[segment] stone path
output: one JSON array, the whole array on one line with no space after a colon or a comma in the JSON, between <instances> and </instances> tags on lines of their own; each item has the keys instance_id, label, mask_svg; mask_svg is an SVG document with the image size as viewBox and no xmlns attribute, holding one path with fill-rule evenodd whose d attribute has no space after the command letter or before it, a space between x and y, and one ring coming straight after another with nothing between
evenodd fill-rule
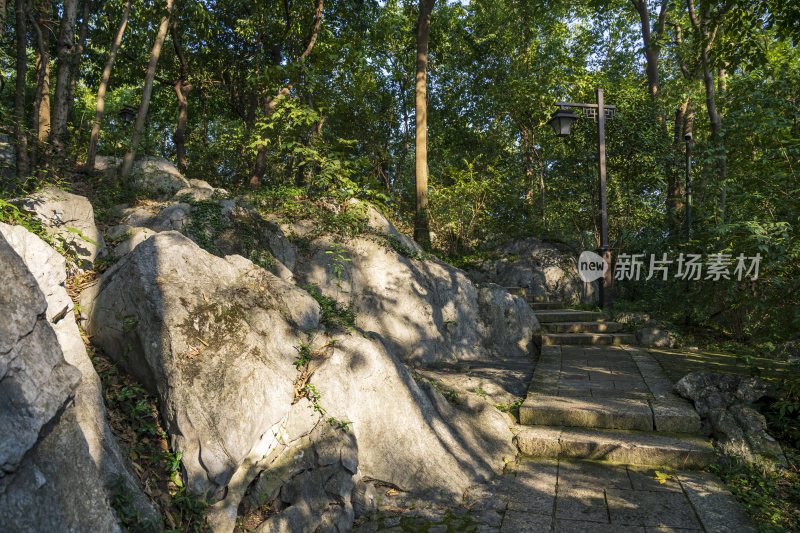
<instances>
[{"instance_id":1,"label":"stone path","mask_svg":"<svg viewBox=\"0 0 800 533\"><path fill-rule=\"evenodd\" d=\"M363 533L413 531L418 532L500 532L504 533L583 532L716 532L747 533L756 531L733 497L715 476L701 472L680 472L672 474L642 467L622 466L584 461L575 462L522 459L507 466L506 472L488 484L474 487L467 491L462 502L455 506L433 500L409 500L403 496L386 497L380 511L369 520L356 526L356 531Z\"/></svg>"},{"instance_id":2,"label":"stone path","mask_svg":"<svg viewBox=\"0 0 800 533\"><path fill-rule=\"evenodd\" d=\"M651 353L628 344L636 339L631 334L622 332L619 324L605 321L603 314L559 309L557 303L529 301L545 327L539 340L541 349L514 432L520 455L515 463L508 464L504 473L486 484L471 487L460 501L447 501L436 496L414 499L409 495L388 490L371 516L359 518L355 529L362 533L413 531L426 532L671 532L755 532L755 526L720 480L711 474L694 470L704 467L716 458L708 436L700 434L700 419L693 406L672 392L673 384ZM490 387L498 370L516 385L527 377L528 367L478 368L473 376L445 368L425 374L454 386Z\"/></svg>"}]
</instances>

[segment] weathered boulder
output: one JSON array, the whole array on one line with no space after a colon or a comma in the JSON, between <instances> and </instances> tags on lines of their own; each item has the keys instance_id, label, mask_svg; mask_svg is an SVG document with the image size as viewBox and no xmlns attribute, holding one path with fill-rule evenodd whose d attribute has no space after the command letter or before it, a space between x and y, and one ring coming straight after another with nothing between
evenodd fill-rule
<instances>
[{"instance_id":1,"label":"weathered boulder","mask_svg":"<svg viewBox=\"0 0 800 533\"><path fill-rule=\"evenodd\" d=\"M635 336L638 343L643 346L668 348L677 346L677 341L671 333L665 329L654 325L648 325L635 331Z\"/></svg>"},{"instance_id":2,"label":"weathered boulder","mask_svg":"<svg viewBox=\"0 0 800 533\"><path fill-rule=\"evenodd\" d=\"M188 199L191 203L173 202L147 207L126 208L122 210L121 224L112 228L115 232L122 232L120 226L126 227L129 236L114 247L114 257L120 257L128 253L141 242L158 232L174 230L182 232L207 250L220 256L233 255L242 255L255 262L285 281L294 281L292 272L295 262L295 250L276 223L266 220L253 208L240 199L227 199L216 195L200 203L194 198Z\"/></svg>"},{"instance_id":3,"label":"weathered boulder","mask_svg":"<svg viewBox=\"0 0 800 533\"><path fill-rule=\"evenodd\" d=\"M787 462L779 444L767 432L766 419L750 405L767 394L768 390L767 385L759 379L707 372L693 372L681 379L675 386L675 391L682 396L693 401L698 412L710 425L719 448L726 455L748 463L771 469L777 466L786 467Z\"/></svg>"},{"instance_id":4,"label":"weathered boulder","mask_svg":"<svg viewBox=\"0 0 800 533\"><path fill-rule=\"evenodd\" d=\"M368 226L373 230L397 240L403 246L412 251L423 252L423 248L411 238L399 232L391 221L381 213L371 204L354 199L352 199L347 203L358 206L363 209L367 217Z\"/></svg>"},{"instance_id":5,"label":"weathered boulder","mask_svg":"<svg viewBox=\"0 0 800 533\"><path fill-rule=\"evenodd\" d=\"M190 184L182 175L175 164L163 157L147 157L134 162L132 177L134 185L158 197L165 198L171 197L181 189L191 188Z\"/></svg>"},{"instance_id":6,"label":"weathered boulder","mask_svg":"<svg viewBox=\"0 0 800 533\"><path fill-rule=\"evenodd\" d=\"M516 457L516 450L511 442L512 436L501 413L484 402L467 398L458 406L452 405L426 381L416 382L406 368L379 342L355 335L340 337L311 378L328 416L349 423L358 445L358 464L360 475L371 479L383 481L407 491L428 491L461 494L471 484L488 478L502 470L505 461Z\"/></svg>"},{"instance_id":7,"label":"weathered boulder","mask_svg":"<svg viewBox=\"0 0 800 533\"><path fill-rule=\"evenodd\" d=\"M97 171L103 172L107 174L111 174L116 172L122 163L122 159L117 157L111 156L99 156L99 155L95 157L95 161L94 170Z\"/></svg>"},{"instance_id":8,"label":"weathered boulder","mask_svg":"<svg viewBox=\"0 0 800 533\"><path fill-rule=\"evenodd\" d=\"M81 372L65 361L58 339L49 322L45 297L32 274L4 237L0 234L0 280L5 288L0 298L0 306L4 311L0 318L0 510L0 530L14 532L88 531L115 532L120 530L89 447L72 401L74 391L81 379ZM52 278L52 272L43 274L42 279ZM36 255L42 252L32 249L31 254Z\"/></svg>"},{"instance_id":9,"label":"weathered boulder","mask_svg":"<svg viewBox=\"0 0 800 533\"><path fill-rule=\"evenodd\" d=\"M95 224L93 207L87 198L50 187L19 201L20 209L33 214L40 220L47 231L56 235L58 239L62 240L65 247L77 255L80 268L87 269L91 268L104 246L103 236Z\"/></svg>"},{"instance_id":10,"label":"weathered boulder","mask_svg":"<svg viewBox=\"0 0 800 533\"><path fill-rule=\"evenodd\" d=\"M34 278L18 255L4 238L0 238L0 281L4 289L0 295L0 307L4 310L0 319L0 416L0 474L12 473L27 451L34 445L43 426L48 423L71 395L80 378L80 372L64 360L55 335L46 317L47 303Z\"/></svg>"},{"instance_id":11,"label":"weathered boulder","mask_svg":"<svg viewBox=\"0 0 800 533\"><path fill-rule=\"evenodd\" d=\"M99 283L83 292L80 305L86 310L86 329L96 343L161 400L166 431L171 435L173 448L180 452L189 487L196 492L216 492L224 488L249 455L268 437L271 428L285 419L294 394L296 348L306 341L305 330L316 328L320 309L314 300L304 291L273 276L240 256L220 258L208 253L178 232L162 232L143 242L105 273Z\"/></svg>"},{"instance_id":12,"label":"weathered boulder","mask_svg":"<svg viewBox=\"0 0 800 533\"><path fill-rule=\"evenodd\" d=\"M109 495L114 491L112 487L122 476L132 498L131 507L143 517L159 522L160 518L154 506L143 494L126 458L126 454L121 450L106 421L106 412L103 400L100 380L88 356L75 319L73 303L66 290L66 267L64 258L38 237L20 226L10 226L0 222L0 233L21 258L36 280L47 301L46 317L56 334L57 340L66 362L78 369L82 375L80 382L74 391L73 403L75 415L90 455L102 478L104 487Z\"/></svg>"},{"instance_id":13,"label":"weathered boulder","mask_svg":"<svg viewBox=\"0 0 800 533\"><path fill-rule=\"evenodd\" d=\"M538 299L563 302L565 305L597 303L600 288L597 282L587 283L580 279L577 269L577 261L578 253L566 246L544 242L534 238L512 239L498 248L497 252L506 257L493 261L484 261L475 266L474 275L480 281L490 281L505 287L525 287L529 295Z\"/></svg>"},{"instance_id":14,"label":"weathered boulder","mask_svg":"<svg viewBox=\"0 0 800 533\"><path fill-rule=\"evenodd\" d=\"M496 357L528 357L533 349L532 335L538 328L538 323L530 307L518 297L509 295L500 287L488 288L479 299L479 291L461 270L434 259L421 261L402 256L375 237L358 236L340 244L329 235L312 240L308 251L298 258L295 275L300 285L318 285L324 295L335 299L355 313L357 326L365 331L377 333L392 352L406 362L425 364L464 360L478 360Z\"/></svg>"},{"instance_id":15,"label":"weathered boulder","mask_svg":"<svg viewBox=\"0 0 800 533\"><path fill-rule=\"evenodd\" d=\"M268 471L264 472L254 486L253 496L264 502L271 502L279 512L265 521L256 529L257 533L320 531L351 531L354 517L351 501L351 493L355 482L354 477L358 470L357 444L354 434L327 422L318 422L310 434L296 441L292 447L281 455L282 461L276 462Z\"/></svg>"}]
</instances>

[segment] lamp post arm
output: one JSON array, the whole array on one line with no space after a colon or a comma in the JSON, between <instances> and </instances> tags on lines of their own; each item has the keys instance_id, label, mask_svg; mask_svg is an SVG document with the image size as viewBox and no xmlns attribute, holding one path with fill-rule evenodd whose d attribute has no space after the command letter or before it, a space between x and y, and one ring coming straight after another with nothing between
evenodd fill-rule
<instances>
[{"instance_id":1,"label":"lamp post arm","mask_svg":"<svg viewBox=\"0 0 800 533\"><path fill-rule=\"evenodd\" d=\"M555 106L564 107L586 108L597 109L599 104L570 103L572 102L555 102L554 104ZM603 105L604 109L616 109L616 105Z\"/></svg>"}]
</instances>

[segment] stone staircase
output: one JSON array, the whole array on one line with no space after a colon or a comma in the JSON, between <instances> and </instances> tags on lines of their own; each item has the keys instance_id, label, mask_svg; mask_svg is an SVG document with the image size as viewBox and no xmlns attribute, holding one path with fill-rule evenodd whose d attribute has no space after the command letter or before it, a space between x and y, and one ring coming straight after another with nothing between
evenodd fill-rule
<instances>
[{"instance_id":1,"label":"stone staircase","mask_svg":"<svg viewBox=\"0 0 800 533\"><path fill-rule=\"evenodd\" d=\"M633 333L623 331L625 325L607 320L605 315L601 312L585 311L570 309L564 309L559 302L544 301L537 297L529 296L525 288L509 288L510 292L521 296L527 300L533 309L542 327L542 332L534 339L537 346L560 345L592 345L596 346L609 345L637 344Z\"/></svg>"},{"instance_id":2,"label":"stone staircase","mask_svg":"<svg viewBox=\"0 0 800 533\"><path fill-rule=\"evenodd\" d=\"M700 418L692 405L672 392L673 385L654 358L648 353L635 347L635 335L623 331L623 324L605 320L604 313L564 309L557 303L529 297L524 290L511 288L510 292L523 296L532 307L543 329L536 342L540 348L540 356L525 400L520 408L520 429L515 437L517 446L523 454L536 458L593 460L674 469L699 469L714 461L714 452L708 437L700 434Z\"/></svg>"}]
</instances>

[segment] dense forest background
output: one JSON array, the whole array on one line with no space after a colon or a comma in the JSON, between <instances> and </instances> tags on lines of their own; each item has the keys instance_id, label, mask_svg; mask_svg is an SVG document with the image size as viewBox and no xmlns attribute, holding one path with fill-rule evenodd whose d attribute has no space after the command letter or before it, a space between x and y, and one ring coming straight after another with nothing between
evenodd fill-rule
<instances>
[{"instance_id":1,"label":"dense forest background","mask_svg":"<svg viewBox=\"0 0 800 533\"><path fill-rule=\"evenodd\" d=\"M2 178L3 199L52 183L121 195L133 156L161 156L176 162L186 175L235 192L271 191L269 198L355 196L374 202L408 231L421 219L416 185L422 183L428 206L421 212L432 233L429 248L459 265L490 256L492 247L509 237L530 236L590 249L598 245L596 125L589 118L578 119L569 138L557 138L546 123L558 100L593 103L598 85L618 111L607 127L610 240L615 253L669 254L694 253L762 254L759 279L686 282L674 279L618 284L618 301L667 311L678 322L716 329L735 340L788 341L800 331L800 166L800 6L788 0L599 0L538 2L529 0L414 1L402 0L160 0L0 0L0 132L17 151L15 171ZM685 224L685 135L694 135L692 169L693 220L691 234ZM95 155L125 158L121 179L93 171ZM421 116L418 112L420 71L427 76ZM415 118L423 118L423 137L420 145ZM420 68L421 39L429 49Z\"/></svg>"}]
</instances>

